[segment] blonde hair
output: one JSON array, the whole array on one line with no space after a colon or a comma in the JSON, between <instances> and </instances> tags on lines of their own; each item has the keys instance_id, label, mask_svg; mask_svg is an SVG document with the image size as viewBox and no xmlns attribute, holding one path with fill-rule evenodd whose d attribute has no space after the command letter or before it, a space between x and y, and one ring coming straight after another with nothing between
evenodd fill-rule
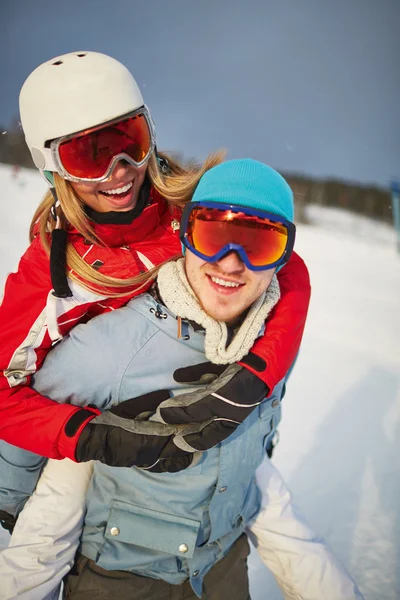
<instances>
[{"instance_id":1,"label":"blonde hair","mask_svg":"<svg viewBox=\"0 0 400 600\"><path fill-rule=\"evenodd\" d=\"M151 184L161 195L171 207L182 208L190 200L199 181L204 173L224 160L226 152L221 150L208 155L202 166L191 163L184 165L166 153L157 153L160 157L166 159L169 165L169 173L164 173L160 168L154 152L149 160L147 172ZM69 277L91 291L103 293L110 297L117 297L130 294L133 290L140 291L146 284L155 279L161 265L156 266L145 273L126 279L115 278L101 273L85 262L69 241L66 252L66 264ZM96 234L84 210L84 204L72 188L71 184L54 172L54 184L59 204L57 212L62 228L74 227L83 237L92 243L105 246L104 242ZM56 226L56 221L53 216L54 197L49 190L33 216L30 228L30 242L36 235L40 235L41 242L46 252L50 257L51 241L51 232ZM175 260L178 256L168 260Z\"/></svg>"}]
</instances>

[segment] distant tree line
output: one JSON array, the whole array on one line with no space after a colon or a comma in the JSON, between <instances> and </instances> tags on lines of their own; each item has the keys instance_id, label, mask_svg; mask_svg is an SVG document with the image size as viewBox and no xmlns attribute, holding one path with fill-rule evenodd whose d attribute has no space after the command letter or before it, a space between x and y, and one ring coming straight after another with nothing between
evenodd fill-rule
<instances>
[{"instance_id":1,"label":"distant tree line","mask_svg":"<svg viewBox=\"0 0 400 600\"><path fill-rule=\"evenodd\" d=\"M389 191L375 186L364 186L333 179L321 180L302 175L284 174L295 194L297 220L304 221L304 207L310 203L325 206L342 208L374 218L392 223L391 198ZM0 163L24 166L30 168L35 168L19 122L15 119L9 128L0 126ZM179 153L175 153L176 157L182 160L183 156Z\"/></svg>"},{"instance_id":2,"label":"distant tree line","mask_svg":"<svg viewBox=\"0 0 400 600\"><path fill-rule=\"evenodd\" d=\"M30 152L25 142L25 139L19 122L15 119L9 127L7 127L0 125L0 163L24 166L25 167L34 168L34 166Z\"/></svg>"},{"instance_id":3,"label":"distant tree line","mask_svg":"<svg viewBox=\"0 0 400 600\"><path fill-rule=\"evenodd\" d=\"M305 176L286 174L285 177L292 188L295 198L296 213L299 221L304 221L304 209L307 204L316 204L322 206L341 208L393 224L390 191L376 186L359 185L341 180L329 179L316 179Z\"/></svg>"}]
</instances>

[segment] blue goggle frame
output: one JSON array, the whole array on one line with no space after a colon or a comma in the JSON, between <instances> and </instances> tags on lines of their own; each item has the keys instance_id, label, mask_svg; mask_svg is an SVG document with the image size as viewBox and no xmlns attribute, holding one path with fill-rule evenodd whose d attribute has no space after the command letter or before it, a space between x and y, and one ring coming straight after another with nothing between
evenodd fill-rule
<instances>
[{"instance_id":1,"label":"blue goggle frame","mask_svg":"<svg viewBox=\"0 0 400 600\"><path fill-rule=\"evenodd\" d=\"M218 202L205 201L186 203L182 216L180 227L180 239L182 244L194 254L200 258L208 262L215 262L222 259L227 254L233 251L237 253L242 261L249 270L256 271L268 270L279 267L288 261L293 250L295 240L296 228L294 224L278 215L261 210L248 207L237 204L230 204ZM208 256L198 251L189 241L187 232L190 215L192 210L197 207L215 209L226 211L238 212L264 219L267 219L274 223L279 223L285 226L288 232L286 246L281 257L273 263L260 266L255 266L251 263L245 250L240 244L232 243L227 244L212 256Z\"/></svg>"}]
</instances>

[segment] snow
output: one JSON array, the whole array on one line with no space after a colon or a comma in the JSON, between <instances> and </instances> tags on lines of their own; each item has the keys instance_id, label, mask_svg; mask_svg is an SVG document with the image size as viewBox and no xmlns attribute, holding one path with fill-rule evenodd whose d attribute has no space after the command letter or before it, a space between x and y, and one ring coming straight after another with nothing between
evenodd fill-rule
<instances>
[{"instance_id":1,"label":"snow","mask_svg":"<svg viewBox=\"0 0 400 600\"><path fill-rule=\"evenodd\" d=\"M0 240L0 287L2 291L4 280L9 272L16 270L19 259L29 243L29 227L31 219L40 201L43 197L48 187L44 179L35 170L25 169L20 169L16 175L10 166L0 164L0 179L2 190L2 201L0 207L0 229L1 233Z\"/></svg>"},{"instance_id":2,"label":"snow","mask_svg":"<svg viewBox=\"0 0 400 600\"><path fill-rule=\"evenodd\" d=\"M273 460L286 479L300 507L315 530L326 539L358 583L367 600L394 600L400 597L400 382L400 258L395 249L395 236L391 227L339 210L311 206L306 209L310 224L298 226L296 249L306 261L311 274L313 293L308 322L298 362L291 378L283 405L284 415L280 430L280 441ZM0 177L3 201L1 205L0 278L2 283L7 273L14 268L27 243L28 224L36 206L46 190L46 184L36 172L22 169L15 180L10 167L0 165ZM282 598L273 578L253 551L249 567L253 600L278 600ZM0 533L0 539L5 543L8 534Z\"/></svg>"}]
</instances>

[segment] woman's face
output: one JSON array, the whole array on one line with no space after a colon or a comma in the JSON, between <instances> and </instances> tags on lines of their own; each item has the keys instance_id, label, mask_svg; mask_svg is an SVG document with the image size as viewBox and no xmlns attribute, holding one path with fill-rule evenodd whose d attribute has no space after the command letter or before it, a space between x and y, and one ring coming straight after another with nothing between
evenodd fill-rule
<instances>
[{"instance_id":1,"label":"woman's face","mask_svg":"<svg viewBox=\"0 0 400 600\"><path fill-rule=\"evenodd\" d=\"M139 192L144 180L147 167L147 163L139 167L135 167L124 161L118 161L111 173L108 179L99 183L70 182L72 187L83 203L98 212L108 212L112 211L123 212L131 210L136 206L139 195Z\"/></svg>"}]
</instances>

